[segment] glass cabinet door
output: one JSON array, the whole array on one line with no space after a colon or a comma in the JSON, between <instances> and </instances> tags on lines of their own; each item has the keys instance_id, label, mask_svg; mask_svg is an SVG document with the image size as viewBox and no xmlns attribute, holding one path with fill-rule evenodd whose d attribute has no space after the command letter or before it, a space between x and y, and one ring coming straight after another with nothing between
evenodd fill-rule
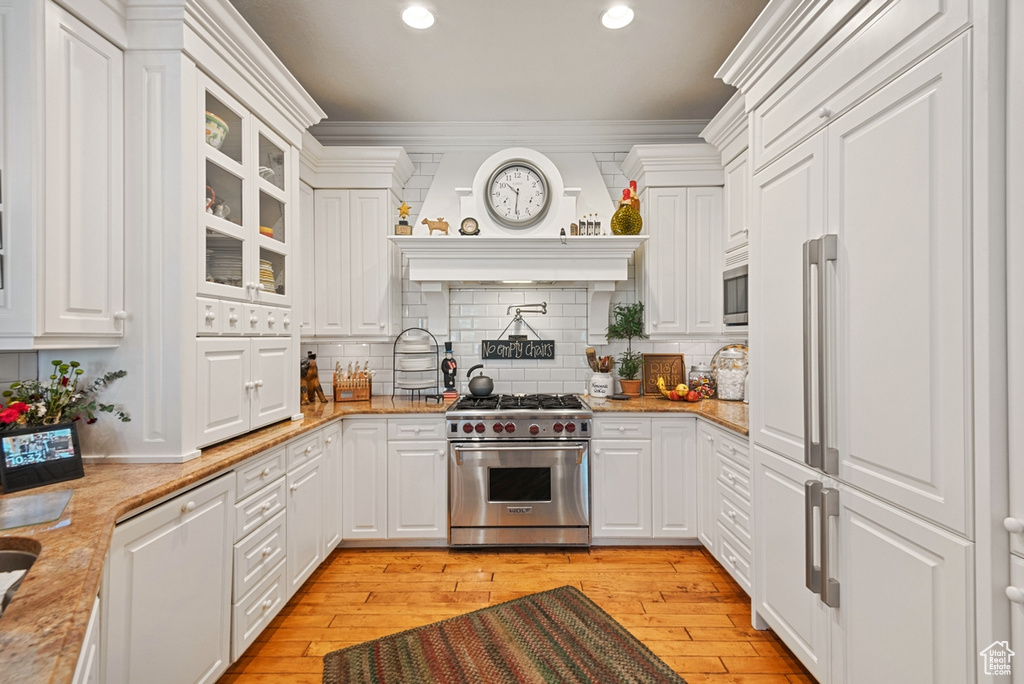
<instances>
[{"instance_id":1,"label":"glass cabinet door","mask_svg":"<svg viewBox=\"0 0 1024 684\"><path fill-rule=\"evenodd\" d=\"M198 209L202 233L198 293L221 298L286 305L290 300L286 275L290 256L291 205L288 173L291 169L291 147L213 81L201 76L200 99L203 105L204 135L201 143L200 176L203 187Z\"/></svg>"}]
</instances>

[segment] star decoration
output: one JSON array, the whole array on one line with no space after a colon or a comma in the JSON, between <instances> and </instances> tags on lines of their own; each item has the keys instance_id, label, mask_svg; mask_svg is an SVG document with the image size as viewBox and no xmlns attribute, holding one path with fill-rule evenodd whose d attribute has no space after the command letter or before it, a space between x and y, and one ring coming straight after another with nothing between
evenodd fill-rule
<instances>
[{"instance_id":1,"label":"star decoration","mask_svg":"<svg viewBox=\"0 0 1024 684\"><path fill-rule=\"evenodd\" d=\"M403 201L402 205L398 208L400 219L404 219L408 217L411 209L407 204L407 203Z\"/></svg>"}]
</instances>

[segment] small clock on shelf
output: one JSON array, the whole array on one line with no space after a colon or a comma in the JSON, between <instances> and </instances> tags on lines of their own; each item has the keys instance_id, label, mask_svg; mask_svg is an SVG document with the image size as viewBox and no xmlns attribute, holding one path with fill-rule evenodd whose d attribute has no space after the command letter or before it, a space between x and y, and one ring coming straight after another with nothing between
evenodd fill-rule
<instances>
[{"instance_id":1,"label":"small clock on shelf","mask_svg":"<svg viewBox=\"0 0 1024 684\"><path fill-rule=\"evenodd\" d=\"M479 228L477 220L471 217L467 217L462 220L459 233L463 235L479 235Z\"/></svg>"}]
</instances>

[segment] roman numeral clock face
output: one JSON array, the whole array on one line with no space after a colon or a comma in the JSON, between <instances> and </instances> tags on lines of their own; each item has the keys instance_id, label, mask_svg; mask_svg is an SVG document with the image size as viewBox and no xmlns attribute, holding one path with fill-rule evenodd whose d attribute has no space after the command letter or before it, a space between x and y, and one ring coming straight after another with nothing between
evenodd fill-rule
<instances>
[{"instance_id":1,"label":"roman numeral clock face","mask_svg":"<svg viewBox=\"0 0 1024 684\"><path fill-rule=\"evenodd\" d=\"M550 200L550 195L546 179L542 172L531 164L519 161L513 161L500 166L491 176L487 186L487 208L492 217L501 224L511 228L523 228L532 225L541 219L547 210Z\"/></svg>"}]
</instances>

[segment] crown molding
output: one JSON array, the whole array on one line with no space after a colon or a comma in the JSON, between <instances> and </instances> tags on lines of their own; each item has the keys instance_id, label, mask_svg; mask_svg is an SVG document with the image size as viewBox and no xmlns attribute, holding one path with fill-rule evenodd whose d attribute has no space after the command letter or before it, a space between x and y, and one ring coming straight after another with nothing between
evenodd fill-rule
<instances>
[{"instance_id":1,"label":"crown molding","mask_svg":"<svg viewBox=\"0 0 1024 684\"><path fill-rule=\"evenodd\" d=\"M716 147L706 142L684 145L636 145L630 151L620 167L627 178L635 179L640 190L651 187L675 187L724 185L724 173L721 155Z\"/></svg>"},{"instance_id":2,"label":"crown molding","mask_svg":"<svg viewBox=\"0 0 1024 684\"><path fill-rule=\"evenodd\" d=\"M391 189L398 193L412 175L415 167L409 156L401 146L322 146L307 130L303 135L303 143L300 155L300 179L314 188L336 188Z\"/></svg>"},{"instance_id":3,"label":"crown molding","mask_svg":"<svg viewBox=\"0 0 1024 684\"><path fill-rule=\"evenodd\" d=\"M741 91L737 91L709 123L701 133L702 138L717 148L720 152L723 166L727 164L748 147L748 116L744 104L745 99Z\"/></svg>"},{"instance_id":4,"label":"crown molding","mask_svg":"<svg viewBox=\"0 0 1024 684\"><path fill-rule=\"evenodd\" d=\"M700 132L707 124L707 120L664 120L660 121L573 121L437 122L357 122L325 121L310 128L314 137L325 146L403 146L408 152L461 151L489 151L506 147L525 146L547 152L612 152L627 149L636 144L691 143L700 141Z\"/></svg>"}]
</instances>

